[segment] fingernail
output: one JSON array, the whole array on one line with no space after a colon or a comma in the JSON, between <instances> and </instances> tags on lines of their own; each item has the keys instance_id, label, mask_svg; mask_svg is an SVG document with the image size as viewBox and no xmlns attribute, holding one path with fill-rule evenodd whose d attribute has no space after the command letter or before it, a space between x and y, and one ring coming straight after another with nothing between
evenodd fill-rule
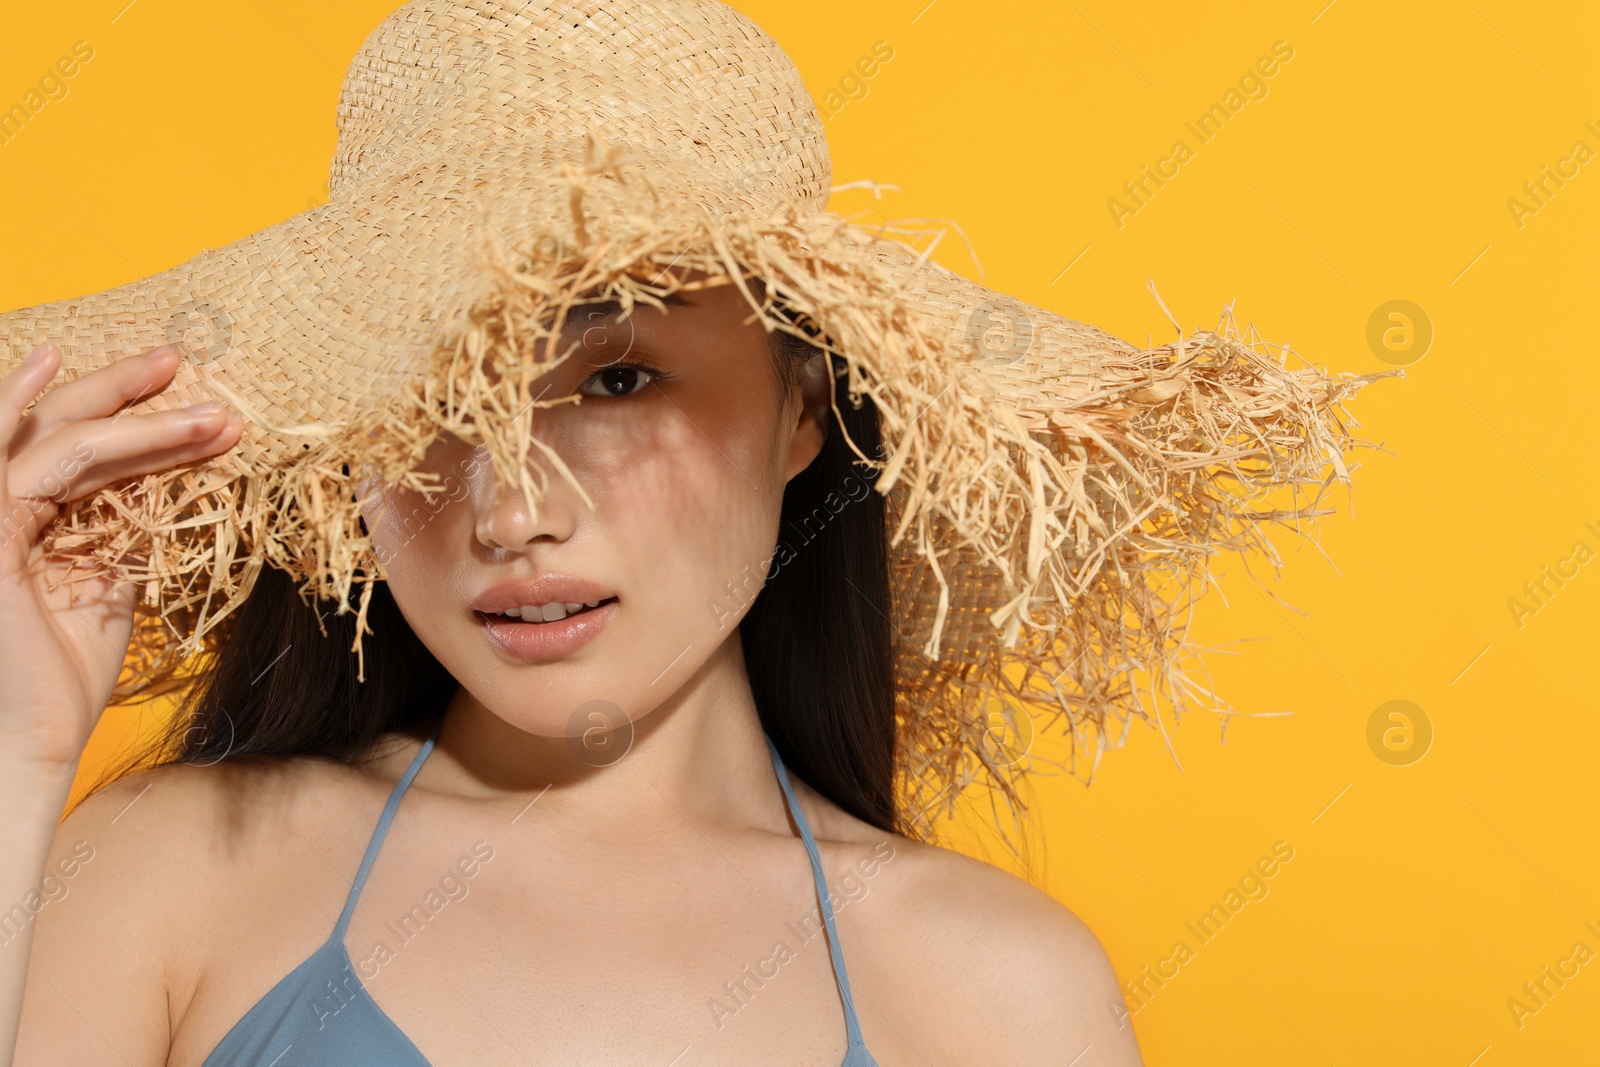
<instances>
[{"instance_id":1,"label":"fingernail","mask_svg":"<svg viewBox=\"0 0 1600 1067\"><path fill-rule=\"evenodd\" d=\"M220 401L208 401L186 407L183 411L187 414L201 416L213 414L222 411L224 406Z\"/></svg>"},{"instance_id":2,"label":"fingernail","mask_svg":"<svg viewBox=\"0 0 1600 1067\"><path fill-rule=\"evenodd\" d=\"M175 349L169 345L164 345L144 353L145 358L154 361L162 359L175 352Z\"/></svg>"}]
</instances>

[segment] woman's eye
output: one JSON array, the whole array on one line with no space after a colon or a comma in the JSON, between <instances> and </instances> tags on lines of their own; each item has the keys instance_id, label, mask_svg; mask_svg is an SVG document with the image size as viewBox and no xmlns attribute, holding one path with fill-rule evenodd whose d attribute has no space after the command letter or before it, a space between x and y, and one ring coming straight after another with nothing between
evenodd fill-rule
<instances>
[{"instance_id":1,"label":"woman's eye","mask_svg":"<svg viewBox=\"0 0 1600 1067\"><path fill-rule=\"evenodd\" d=\"M630 395L663 375L641 366L630 364L618 364L595 372L580 387L578 392L587 395L615 397Z\"/></svg>"}]
</instances>

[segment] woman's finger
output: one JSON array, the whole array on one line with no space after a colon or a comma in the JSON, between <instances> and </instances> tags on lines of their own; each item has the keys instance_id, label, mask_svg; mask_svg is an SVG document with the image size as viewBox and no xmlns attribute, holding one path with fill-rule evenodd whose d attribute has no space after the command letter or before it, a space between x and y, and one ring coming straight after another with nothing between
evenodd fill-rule
<instances>
[{"instance_id":1,"label":"woman's finger","mask_svg":"<svg viewBox=\"0 0 1600 1067\"><path fill-rule=\"evenodd\" d=\"M218 428L208 436L115 461L95 464L83 477L74 481L64 498L58 502L63 504L87 497L106 485L128 478L164 470L183 463L224 452L236 444L242 435L243 419L237 412L229 411Z\"/></svg>"},{"instance_id":2,"label":"woman's finger","mask_svg":"<svg viewBox=\"0 0 1600 1067\"><path fill-rule=\"evenodd\" d=\"M0 378L0 470L4 469L5 460L9 453L11 443L17 432L22 413L51 379L59 366L60 350L53 342L47 342L38 346L15 368Z\"/></svg>"},{"instance_id":3,"label":"woman's finger","mask_svg":"<svg viewBox=\"0 0 1600 1067\"><path fill-rule=\"evenodd\" d=\"M105 366L46 390L24 419L12 442L13 452L41 439L67 421L92 419L112 414L129 403L160 393L175 372L180 360L175 346L164 345L138 355L121 358Z\"/></svg>"},{"instance_id":4,"label":"woman's finger","mask_svg":"<svg viewBox=\"0 0 1600 1067\"><path fill-rule=\"evenodd\" d=\"M224 450L236 443L242 431L243 418L212 401L189 409L71 423L12 457L7 473L11 514L4 517L5 537L24 536L30 543L65 503L84 497L119 477L150 472Z\"/></svg>"}]
</instances>

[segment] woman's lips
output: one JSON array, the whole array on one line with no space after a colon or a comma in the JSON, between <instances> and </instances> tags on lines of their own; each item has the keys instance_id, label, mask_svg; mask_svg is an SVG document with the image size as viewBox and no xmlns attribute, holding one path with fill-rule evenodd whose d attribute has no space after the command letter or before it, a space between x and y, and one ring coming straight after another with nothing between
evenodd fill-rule
<instances>
[{"instance_id":1,"label":"woman's lips","mask_svg":"<svg viewBox=\"0 0 1600 1067\"><path fill-rule=\"evenodd\" d=\"M573 654L596 636L618 609L616 598L609 598L593 608L589 608L554 622L529 622L499 614L476 612L490 640L499 650L518 659L531 662L555 660Z\"/></svg>"}]
</instances>

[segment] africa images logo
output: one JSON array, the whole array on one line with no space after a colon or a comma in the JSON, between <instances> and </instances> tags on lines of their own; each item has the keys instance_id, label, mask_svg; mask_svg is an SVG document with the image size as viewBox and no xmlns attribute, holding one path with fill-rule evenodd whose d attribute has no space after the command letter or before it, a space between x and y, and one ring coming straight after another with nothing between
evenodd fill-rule
<instances>
[{"instance_id":1,"label":"africa images logo","mask_svg":"<svg viewBox=\"0 0 1600 1067\"><path fill-rule=\"evenodd\" d=\"M1018 300L995 295L970 308L962 332L966 344L986 363L997 366L1015 365L1022 362L1033 347L1036 329L1033 319L1026 306Z\"/></svg>"},{"instance_id":2,"label":"africa images logo","mask_svg":"<svg viewBox=\"0 0 1600 1067\"><path fill-rule=\"evenodd\" d=\"M1261 55L1217 101L1192 121L1186 121L1183 126L1194 141L1193 146L1187 138L1176 138L1167 154L1157 159L1154 164L1144 164L1138 177L1123 182L1123 195L1108 198L1107 207L1116 229L1123 230L1127 218L1140 212L1169 181L1178 177L1183 166L1195 158L1199 149L1212 142L1222 131L1250 102L1264 100L1270 92L1269 82L1296 54L1288 41L1279 40L1271 46L1270 54Z\"/></svg>"},{"instance_id":3,"label":"africa images logo","mask_svg":"<svg viewBox=\"0 0 1600 1067\"><path fill-rule=\"evenodd\" d=\"M208 364L218 361L231 351L233 343L233 325L231 316L221 308L207 302L200 301L181 304L170 314L164 337L166 343L176 345L184 358L193 363Z\"/></svg>"}]
</instances>

